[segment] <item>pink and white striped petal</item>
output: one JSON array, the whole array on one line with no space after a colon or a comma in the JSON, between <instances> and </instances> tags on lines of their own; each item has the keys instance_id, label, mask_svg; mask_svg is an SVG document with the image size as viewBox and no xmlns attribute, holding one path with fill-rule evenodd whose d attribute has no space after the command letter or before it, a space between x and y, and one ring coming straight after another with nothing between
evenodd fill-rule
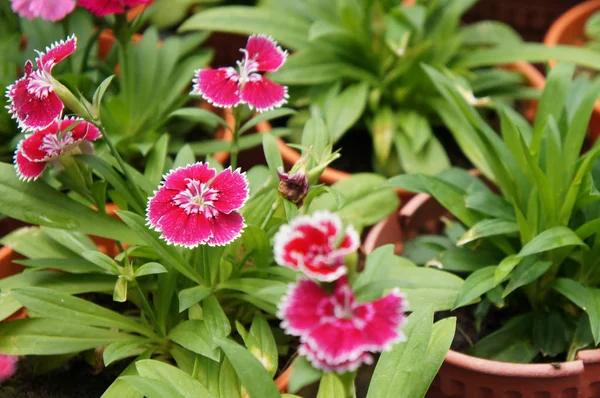
<instances>
[{"instance_id":1,"label":"pink and white striped petal","mask_svg":"<svg viewBox=\"0 0 600 398\"><path fill-rule=\"evenodd\" d=\"M212 69L196 70L196 76L193 80L194 85L191 94L200 95L209 102L218 107L232 107L237 105L241 102L240 85L239 81L240 77L234 68L229 67L227 68Z\"/></svg>"},{"instance_id":2,"label":"pink and white striped petal","mask_svg":"<svg viewBox=\"0 0 600 398\"><path fill-rule=\"evenodd\" d=\"M206 242L210 246L223 246L237 239L241 234L246 226L244 222L244 218L237 212L233 212L229 213L219 213L214 217L209 219L210 228L213 236Z\"/></svg>"},{"instance_id":3,"label":"pink and white striped petal","mask_svg":"<svg viewBox=\"0 0 600 398\"><path fill-rule=\"evenodd\" d=\"M221 212L228 214L242 207L247 199L249 191L248 188L248 182L244 173L241 173L239 168L234 171L231 170L231 168L227 168L220 173L211 183L211 188L215 189L223 199L215 202L213 206Z\"/></svg>"},{"instance_id":4,"label":"pink and white striped petal","mask_svg":"<svg viewBox=\"0 0 600 398\"><path fill-rule=\"evenodd\" d=\"M321 315L315 310L324 302L328 299L328 295L318 284L311 280L307 279L301 279L295 284L290 284L286 295L279 304L277 316L282 320L280 327L288 334L296 336L305 336L320 325L321 321Z\"/></svg>"},{"instance_id":5,"label":"pink and white striped petal","mask_svg":"<svg viewBox=\"0 0 600 398\"><path fill-rule=\"evenodd\" d=\"M270 72L278 70L286 60L288 53L278 46L272 37L260 34L258 35L251 35L248 39L246 47L247 55L248 58L257 64L257 71L266 72Z\"/></svg>"},{"instance_id":6,"label":"pink and white striped petal","mask_svg":"<svg viewBox=\"0 0 600 398\"><path fill-rule=\"evenodd\" d=\"M288 95L287 92L287 87L275 83L261 75L254 73L248 77L248 81L243 86L241 92L241 101L247 104L251 109L255 108L257 112L262 112L274 109L280 107L287 102Z\"/></svg>"},{"instance_id":7,"label":"pink and white striped petal","mask_svg":"<svg viewBox=\"0 0 600 398\"><path fill-rule=\"evenodd\" d=\"M45 98L39 98L35 93L31 93L29 89L31 79L27 74L14 84L7 87L6 95L8 99L8 110L18 122L20 128L24 130L35 130L44 128L48 126L61 116L64 106L61 100L52 91L48 92Z\"/></svg>"},{"instance_id":8,"label":"pink and white striped petal","mask_svg":"<svg viewBox=\"0 0 600 398\"><path fill-rule=\"evenodd\" d=\"M35 180L40 177L43 173L47 165L47 162L35 162L28 159L23 154L19 145L15 154L14 158L15 170L18 178L23 181L28 181Z\"/></svg>"},{"instance_id":9,"label":"pink and white striped petal","mask_svg":"<svg viewBox=\"0 0 600 398\"><path fill-rule=\"evenodd\" d=\"M314 350L308 343L302 343L298 349L298 354L305 356L311 363L314 368L321 370L324 372L334 372L341 374L354 371L364 364L369 365L373 363L373 357L369 352L364 352L355 359L351 360L348 360L336 363L328 362L327 358L324 358L318 355L318 351Z\"/></svg>"},{"instance_id":10,"label":"pink and white striped petal","mask_svg":"<svg viewBox=\"0 0 600 398\"><path fill-rule=\"evenodd\" d=\"M186 189L190 180L196 180L203 184L207 183L214 178L216 174L216 170L209 167L208 163L199 162L194 164L172 170L164 176L164 186L169 189L182 191Z\"/></svg>"},{"instance_id":11,"label":"pink and white striped petal","mask_svg":"<svg viewBox=\"0 0 600 398\"><path fill-rule=\"evenodd\" d=\"M73 35L64 40L57 42L46 48L45 52L38 52L39 56L36 60L39 69L50 72L54 66L70 55L76 50L77 40L76 36Z\"/></svg>"},{"instance_id":12,"label":"pink and white striped petal","mask_svg":"<svg viewBox=\"0 0 600 398\"><path fill-rule=\"evenodd\" d=\"M12 10L19 15L28 19L40 18L47 21L55 22L61 20L75 8L75 0L11 0L12 6Z\"/></svg>"}]
</instances>

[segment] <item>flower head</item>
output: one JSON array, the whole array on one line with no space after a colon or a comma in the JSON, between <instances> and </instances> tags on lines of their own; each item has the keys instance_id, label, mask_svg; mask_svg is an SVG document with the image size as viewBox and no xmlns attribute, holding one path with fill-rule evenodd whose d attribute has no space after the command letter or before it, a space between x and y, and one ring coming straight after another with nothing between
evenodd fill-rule
<instances>
[{"instance_id":1,"label":"flower head","mask_svg":"<svg viewBox=\"0 0 600 398\"><path fill-rule=\"evenodd\" d=\"M336 283L333 293L328 293L312 280L302 279L296 284L290 286L290 290L279 305L278 317L282 319L281 327L289 334L300 337L301 345L298 353L306 356L316 368L341 373L355 369L363 363L370 363L372 358L369 352L379 352L390 349L394 343L404 340L404 336L400 329L405 322L406 300L399 292L395 291L375 301L364 303L357 303L346 277L342 277Z\"/></svg>"},{"instance_id":2,"label":"flower head","mask_svg":"<svg viewBox=\"0 0 600 398\"><path fill-rule=\"evenodd\" d=\"M344 256L357 250L360 243L358 232L350 225L344 231L340 217L325 210L314 214L297 217L288 225L282 226L276 235L274 245L275 261L280 265L301 271L308 276L326 282L334 281L346 273L346 269L344 265Z\"/></svg>"},{"instance_id":3,"label":"flower head","mask_svg":"<svg viewBox=\"0 0 600 398\"><path fill-rule=\"evenodd\" d=\"M60 41L47 48L45 53L39 52L36 61L38 69L34 71L32 62L28 60L25 65L25 75L14 84L7 88L6 95L9 101L8 109L23 130L33 130L45 128L61 116L64 107L63 103L56 93L56 89L63 86L50 75L53 67L75 51L77 38L73 35L65 41Z\"/></svg>"},{"instance_id":4,"label":"flower head","mask_svg":"<svg viewBox=\"0 0 600 398\"><path fill-rule=\"evenodd\" d=\"M242 103L248 104L250 108L261 112L282 106L286 102L287 94L287 87L276 84L257 72L270 72L278 70L283 64L287 56L287 52L281 49L271 37L260 35L253 35L249 38L245 49L241 50L244 54L242 61L238 61L238 70L232 67L227 67L216 69L202 69L196 71L196 76L193 80L194 86L191 94L200 95L214 105L220 107L232 107Z\"/></svg>"},{"instance_id":5,"label":"flower head","mask_svg":"<svg viewBox=\"0 0 600 398\"><path fill-rule=\"evenodd\" d=\"M66 118L62 120L55 121L48 127L36 131L20 142L17 147L14 158L16 171L19 179L28 181L40 177L50 162L65 154L85 150L83 146L87 143L94 141L101 137L101 133L97 127L81 119L71 118Z\"/></svg>"},{"instance_id":6,"label":"flower head","mask_svg":"<svg viewBox=\"0 0 600 398\"><path fill-rule=\"evenodd\" d=\"M75 7L75 0L11 0L12 6L12 10L20 16L31 20L35 18L41 18L41 19L54 22L62 19L72 11Z\"/></svg>"},{"instance_id":7,"label":"flower head","mask_svg":"<svg viewBox=\"0 0 600 398\"><path fill-rule=\"evenodd\" d=\"M292 174L284 173L282 168L277 169L280 182L278 188L279 192L288 200L300 207L301 207L307 194L309 189L309 185L305 170L303 167L298 171Z\"/></svg>"},{"instance_id":8,"label":"flower head","mask_svg":"<svg viewBox=\"0 0 600 398\"><path fill-rule=\"evenodd\" d=\"M201 244L207 244L211 246L228 244L240 236L242 230L245 226L243 217L237 212L244 204L248 197L248 184L244 174L237 170L233 171L229 168L217 174L215 169L209 168L209 165L201 162L173 170L165 176L163 182L153 197L149 199L147 210L147 219L150 225L157 231L162 232L161 237L170 244L179 245L191 248Z\"/></svg>"},{"instance_id":9,"label":"flower head","mask_svg":"<svg viewBox=\"0 0 600 398\"><path fill-rule=\"evenodd\" d=\"M18 357L14 356L11 356L0 354L0 383L7 379L11 377L16 373L17 367Z\"/></svg>"},{"instance_id":10,"label":"flower head","mask_svg":"<svg viewBox=\"0 0 600 398\"><path fill-rule=\"evenodd\" d=\"M87 9L95 15L101 17L114 14L121 14L125 12L126 8L132 8L141 5L146 5L150 4L152 0L78 0L78 5Z\"/></svg>"}]
</instances>

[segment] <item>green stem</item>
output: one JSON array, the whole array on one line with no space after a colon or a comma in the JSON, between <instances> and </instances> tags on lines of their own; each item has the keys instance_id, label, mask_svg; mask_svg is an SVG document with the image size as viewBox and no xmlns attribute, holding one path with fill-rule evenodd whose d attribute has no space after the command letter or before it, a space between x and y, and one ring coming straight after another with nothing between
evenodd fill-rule
<instances>
[{"instance_id":1,"label":"green stem","mask_svg":"<svg viewBox=\"0 0 600 398\"><path fill-rule=\"evenodd\" d=\"M266 227L273 216L281 201L281 196L278 194L276 201L273 204L269 210L268 214L267 215L263 221L261 225L261 229L265 230Z\"/></svg>"},{"instance_id":2,"label":"green stem","mask_svg":"<svg viewBox=\"0 0 600 398\"><path fill-rule=\"evenodd\" d=\"M232 132L233 136L231 145L230 156L230 164L232 169L235 170L237 167L237 161L239 150L239 129L241 120L241 106L236 106L238 107L233 108L234 128Z\"/></svg>"},{"instance_id":3,"label":"green stem","mask_svg":"<svg viewBox=\"0 0 600 398\"><path fill-rule=\"evenodd\" d=\"M159 325L159 323L155 314L147 300L137 281L132 282L136 286L138 294L139 294L142 305L142 309L148 317L152 323L155 329L158 333L161 339L165 337L165 332Z\"/></svg>"},{"instance_id":4,"label":"green stem","mask_svg":"<svg viewBox=\"0 0 600 398\"><path fill-rule=\"evenodd\" d=\"M95 33L88 41L84 50L84 52L81 63L80 69L80 73L84 73L86 72L88 63L92 48L97 41L102 31L101 29L98 29Z\"/></svg>"}]
</instances>

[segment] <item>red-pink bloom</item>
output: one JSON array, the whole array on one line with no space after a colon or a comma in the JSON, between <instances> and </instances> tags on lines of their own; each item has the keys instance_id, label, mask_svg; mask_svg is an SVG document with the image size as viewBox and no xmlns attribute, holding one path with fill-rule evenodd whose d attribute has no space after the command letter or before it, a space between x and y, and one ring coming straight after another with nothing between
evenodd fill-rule
<instances>
[{"instance_id":1,"label":"red-pink bloom","mask_svg":"<svg viewBox=\"0 0 600 398\"><path fill-rule=\"evenodd\" d=\"M275 261L280 265L301 271L308 276L324 282L331 282L336 280L347 272L344 263L344 256L353 252L359 247L360 241L358 234L353 227L349 225L344 231L340 217L327 211L320 211L310 215L306 215L295 218L289 225L283 225L275 236L274 245Z\"/></svg>"},{"instance_id":2,"label":"red-pink bloom","mask_svg":"<svg viewBox=\"0 0 600 398\"><path fill-rule=\"evenodd\" d=\"M191 94L200 95L215 106L222 107L232 107L242 103L248 104L250 109L256 108L257 112L261 112L282 106L286 102L287 94L287 87L276 84L257 72L270 72L278 70L283 64L287 56L287 52L281 49L272 38L264 35L251 35L248 40L246 48L241 51L245 54L243 60L237 62L239 71L232 67L226 67L215 69L202 69L196 71L196 76L193 80L194 86Z\"/></svg>"},{"instance_id":3,"label":"red-pink bloom","mask_svg":"<svg viewBox=\"0 0 600 398\"><path fill-rule=\"evenodd\" d=\"M92 124L77 118L64 118L66 119L56 121L46 128L36 131L20 142L17 147L14 158L16 171L19 179L29 181L40 177L49 163L55 160L62 155L75 152L85 152L90 151L84 146L100 138L101 134L98 128ZM73 127L74 123L78 123Z\"/></svg>"},{"instance_id":4,"label":"red-pink bloom","mask_svg":"<svg viewBox=\"0 0 600 398\"><path fill-rule=\"evenodd\" d=\"M25 75L14 84L7 87L6 95L9 101L8 109L23 130L34 130L44 128L48 126L61 116L64 105L54 91L59 84L51 75L53 67L75 51L77 38L73 35L65 41L56 42L50 47L46 47L46 53L39 52L36 61L38 69L34 71L32 62L28 60L25 65Z\"/></svg>"},{"instance_id":5,"label":"red-pink bloom","mask_svg":"<svg viewBox=\"0 0 600 398\"><path fill-rule=\"evenodd\" d=\"M368 363L373 359L368 352L379 352L390 349L393 344L404 339L401 328L405 322L406 301L403 295L395 291L375 301L366 303L356 303L354 295L345 275L337 281L333 293L328 293L312 280L302 279L296 284L290 286L290 290L279 305L278 317L282 319L281 327L289 334L299 336L302 344L299 352L307 357L315 367L327 371L335 371L339 373L355 369L363 363Z\"/></svg>"},{"instance_id":6,"label":"red-pink bloom","mask_svg":"<svg viewBox=\"0 0 600 398\"><path fill-rule=\"evenodd\" d=\"M101 17L114 14L121 14L125 12L126 8L132 8L141 5L146 5L150 4L152 0L78 0L78 5L87 9L95 15Z\"/></svg>"},{"instance_id":7,"label":"red-pink bloom","mask_svg":"<svg viewBox=\"0 0 600 398\"><path fill-rule=\"evenodd\" d=\"M31 20L35 18L41 18L41 19L54 22L62 19L72 11L75 7L75 0L11 0L13 11L21 16Z\"/></svg>"},{"instance_id":8,"label":"red-pink bloom","mask_svg":"<svg viewBox=\"0 0 600 398\"><path fill-rule=\"evenodd\" d=\"M201 244L207 244L211 246L228 244L239 237L245 225L242 215L237 212L244 204L248 197L248 184L244 173L240 173L239 169L233 171L229 168L217 174L215 169L209 168L209 164L198 163L176 169L165 175L164 180L155 195L149 199L147 210L147 219L150 225L157 231L162 232L161 237L170 244L179 245L191 248Z\"/></svg>"},{"instance_id":9,"label":"red-pink bloom","mask_svg":"<svg viewBox=\"0 0 600 398\"><path fill-rule=\"evenodd\" d=\"M17 367L18 357L14 356L11 356L0 354L0 383L7 379L11 377L16 373Z\"/></svg>"}]
</instances>

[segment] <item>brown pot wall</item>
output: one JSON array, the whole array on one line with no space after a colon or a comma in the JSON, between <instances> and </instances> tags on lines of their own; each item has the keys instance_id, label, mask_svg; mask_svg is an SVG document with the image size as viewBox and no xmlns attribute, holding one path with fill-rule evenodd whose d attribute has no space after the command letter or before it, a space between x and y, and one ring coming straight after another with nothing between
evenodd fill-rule
<instances>
[{"instance_id":1,"label":"brown pot wall","mask_svg":"<svg viewBox=\"0 0 600 398\"><path fill-rule=\"evenodd\" d=\"M591 0L582 3L572 8L558 18L552 25L548 31L544 39L544 43L549 46L562 45L572 45L581 46L588 40L584 33L584 25L591 15L600 10L600 0ZM595 142L600 135L600 101L596 101L590 123L590 130L588 136L589 143ZM556 62L550 62L551 66Z\"/></svg>"},{"instance_id":2,"label":"brown pot wall","mask_svg":"<svg viewBox=\"0 0 600 398\"><path fill-rule=\"evenodd\" d=\"M579 351L576 361L562 363L557 367L547 364L515 364L481 359L450 350L427 395L431 398L600 398L600 349ZM390 243L395 244L395 252L401 255L404 241L424 233L441 233L442 224L440 217L448 215L447 211L431 196L424 194L418 194L397 213L382 221L373 227L364 241L363 250L368 254L378 247Z\"/></svg>"}]
</instances>

